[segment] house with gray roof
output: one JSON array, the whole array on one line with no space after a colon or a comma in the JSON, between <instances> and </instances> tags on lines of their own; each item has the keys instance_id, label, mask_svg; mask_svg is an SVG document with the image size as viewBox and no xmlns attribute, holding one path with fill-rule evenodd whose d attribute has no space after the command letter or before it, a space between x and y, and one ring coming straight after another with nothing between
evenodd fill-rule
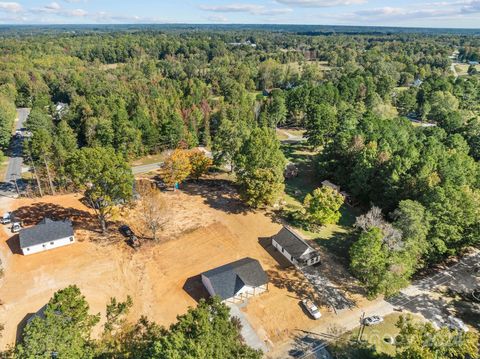
<instances>
[{"instance_id":1,"label":"house with gray roof","mask_svg":"<svg viewBox=\"0 0 480 359\"><path fill-rule=\"evenodd\" d=\"M223 301L230 302L241 302L248 298L259 294L268 290L268 279L267 275L257 260L248 257L213 269L201 274L202 282L205 287L211 296L219 296Z\"/></svg>"},{"instance_id":2,"label":"house with gray roof","mask_svg":"<svg viewBox=\"0 0 480 359\"><path fill-rule=\"evenodd\" d=\"M19 234L19 239L21 251L25 255L29 255L64 246L72 244L75 240L72 222L68 220L55 221L45 217L38 225L21 230Z\"/></svg>"},{"instance_id":3,"label":"house with gray roof","mask_svg":"<svg viewBox=\"0 0 480 359\"><path fill-rule=\"evenodd\" d=\"M304 240L302 239L300 235L288 227L284 226L277 235L272 237L272 244L288 261L297 266L310 266L320 262L320 256L318 252Z\"/></svg>"}]
</instances>

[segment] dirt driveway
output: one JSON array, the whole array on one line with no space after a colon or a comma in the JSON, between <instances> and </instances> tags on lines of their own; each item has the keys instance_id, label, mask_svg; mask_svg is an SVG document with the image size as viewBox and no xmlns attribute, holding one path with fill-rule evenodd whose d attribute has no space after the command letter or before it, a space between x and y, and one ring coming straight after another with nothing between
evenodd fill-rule
<instances>
[{"instance_id":1,"label":"dirt driveway","mask_svg":"<svg viewBox=\"0 0 480 359\"><path fill-rule=\"evenodd\" d=\"M73 218L77 242L73 245L26 257L18 253L18 238L0 229L0 252L3 258L5 273L0 289L0 298L4 303L0 308L0 322L5 324L4 334L0 341L1 347L12 344L29 314L37 311L47 302L54 292L71 284L77 284L90 304L92 312L104 314L105 306L111 296L123 300L130 294L135 302L130 320L135 320L142 314L163 325L168 325L176 320L176 316L183 313L206 293L199 279L199 274L210 269L247 256L258 259L269 275L277 273L294 277L298 274L293 271L284 271L265 246L265 241L280 229L280 225L263 213L247 211L227 188L221 183L210 183L206 185L191 185L176 193L167 193L171 218L159 244L149 242L136 252L127 247L116 230L112 229L107 239L103 238L96 231L98 227L89 210L83 205L79 196L69 195L44 198L40 200L22 199L0 203L0 210L15 209L27 225L36 224L45 214L54 218ZM266 343L275 344L286 339L297 327L307 330L317 324L300 309L298 296L286 288L272 284L268 292L253 300L243 309L255 330ZM117 215L117 224L126 222L136 229L135 212L127 212Z\"/></svg>"}]
</instances>

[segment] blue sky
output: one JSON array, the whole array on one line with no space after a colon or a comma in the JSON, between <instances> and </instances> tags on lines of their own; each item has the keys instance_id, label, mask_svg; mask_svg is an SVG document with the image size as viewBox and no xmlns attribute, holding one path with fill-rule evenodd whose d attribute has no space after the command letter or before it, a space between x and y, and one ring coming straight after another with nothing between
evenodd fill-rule
<instances>
[{"instance_id":1,"label":"blue sky","mask_svg":"<svg viewBox=\"0 0 480 359\"><path fill-rule=\"evenodd\" d=\"M96 23L254 23L368 25L473 28L480 28L480 0L392 0L388 1L370 0L214 0L137 0L133 1L111 0L61 0L53 1L31 0L19 0L15 1L0 1L0 24L71 24Z\"/></svg>"}]
</instances>

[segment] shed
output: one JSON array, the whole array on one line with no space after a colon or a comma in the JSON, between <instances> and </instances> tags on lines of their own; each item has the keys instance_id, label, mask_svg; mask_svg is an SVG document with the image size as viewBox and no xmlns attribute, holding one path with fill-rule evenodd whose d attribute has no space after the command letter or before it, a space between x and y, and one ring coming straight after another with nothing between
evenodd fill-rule
<instances>
[{"instance_id":1,"label":"shed","mask_svg":"<svg viewBox=\"0 0 480 359\"><path fill-rule=\"evenodd\" d=\"M29 255L64 246L71 244L75 241L72 223L70 220L55 221L49 218L44 218L38 225L28 228L20 230L19 237L20 247L24 255Z\"/></svg>"}]
</instances>

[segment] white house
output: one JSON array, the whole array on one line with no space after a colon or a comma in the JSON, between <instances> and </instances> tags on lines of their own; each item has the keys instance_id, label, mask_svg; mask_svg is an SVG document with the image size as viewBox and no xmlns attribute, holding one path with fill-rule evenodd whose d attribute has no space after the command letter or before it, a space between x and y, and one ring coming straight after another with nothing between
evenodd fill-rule
<instances>
[{"instance_id":1,"label":"white house","mask_svg":"<svg viewBox=\"0 0 480 359\"><path fill-rule=\"evenodd\" d=\"M288 261L297 266L310 266L320 262L320 256L318 252L306 242L296 233L291 229L287 227L283 227L278 234L272 237L272 244Z\"/></svg>"},{"instance_id":2,"label":"white house","mask_svg":"<svg viewBox=\"0 0 480 359\"><path fill-rule=\"evenodd\" d=\"M205 287L211 296L219 296L224 302L241 302L248 298L264 292L268 289L268 278L266 274L258 261L248 257L205 272L201 274L202 282Z\"/></svg>"},{"instance_id":3,"label":"white house","mask_svg":"<svg viewBox=\"0 0 480 359\"><path fill-rule=\"evenodd\" d=\"M45 218L36 226L20 230L19 237L20 247L24 255L29 255L64 246L74 243L75 239L71 220L55 221L48 218Z\"/></svg>"}]
</instances>

